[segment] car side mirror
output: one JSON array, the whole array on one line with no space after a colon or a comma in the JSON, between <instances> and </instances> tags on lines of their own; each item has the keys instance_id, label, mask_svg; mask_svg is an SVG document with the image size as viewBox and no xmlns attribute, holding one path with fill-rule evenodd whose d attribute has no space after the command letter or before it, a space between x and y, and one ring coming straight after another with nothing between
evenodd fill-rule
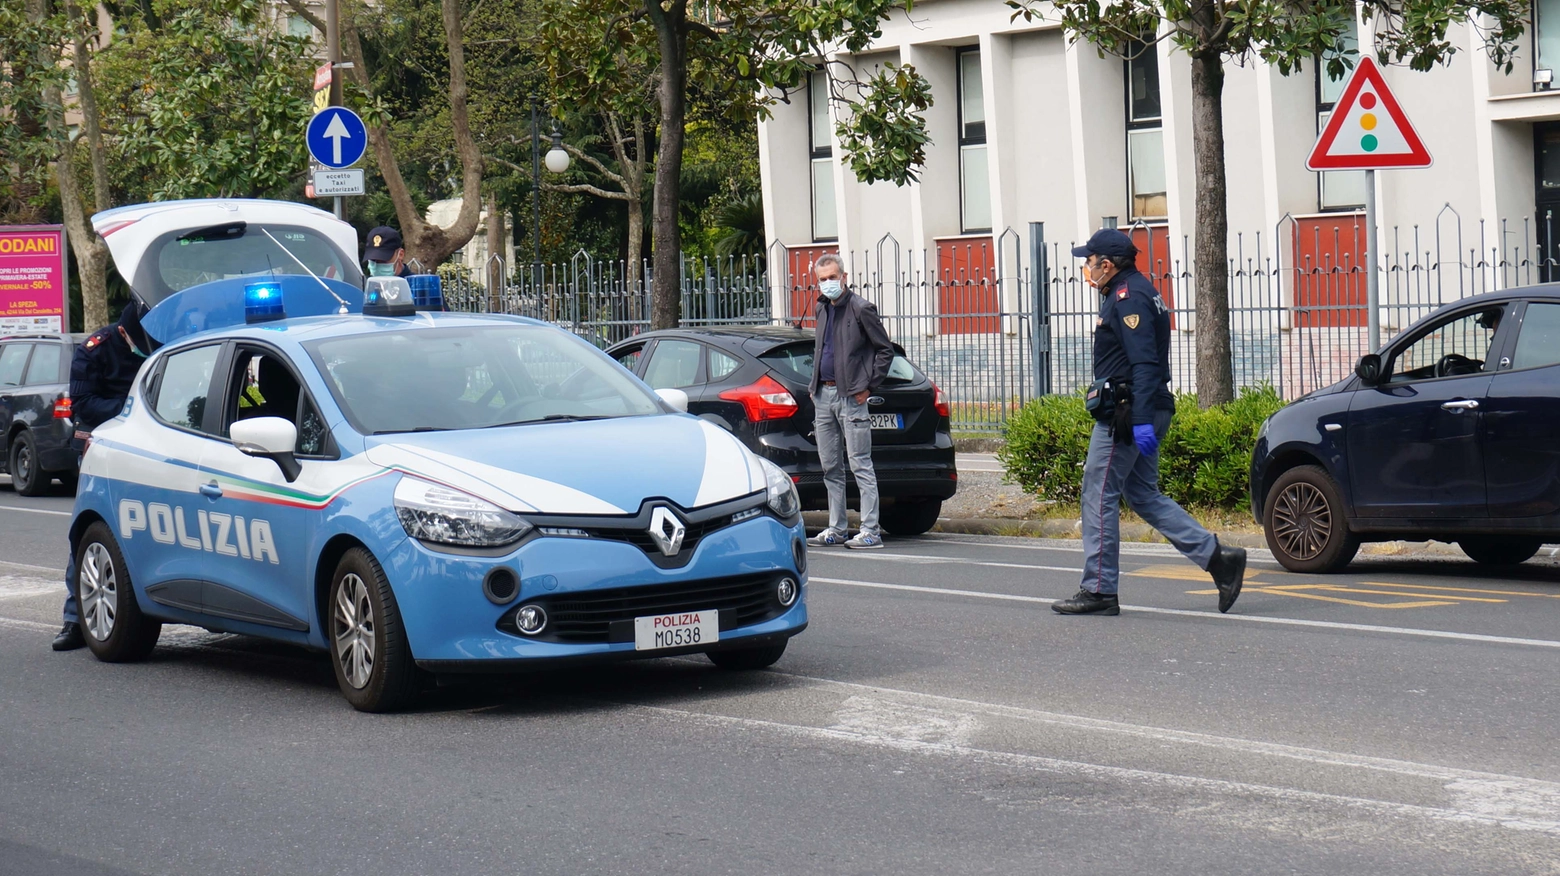
<instances>
[{"instance_id":1,"label":"car side mirror","mask_svg":"<svg viewBox=\"0 0 1560 876\"><path fill-rule=\"evenodd\" d=\"M679 389L666 388L655 390L656 395L664 402L678 412L687 413L689 401L687 394Z\"/></svg>"},{"instance_id":2,"label":"car side mirror","mask_svg":"<svg viewBox=\"0 0 1560 876\"><path fill-rule=\"evenodd\" d=\"M1379 355L1372 353L1361 357L1354 372L1366 386L1374 386L1380 383L1382 372L1382 363Z\"/></svg>"},{"instance_id":3,"label":"car side mirror","mask_svg":"<svg viewBox=\"0 0 1560 876\"><path fill-rule=\"evenodd\" d=\"M297 428L291 421L277 417L257 417L238 421L233 424L230 431L231 442L240 452L253 457L270 459L276 463L288 483L294 482L301 473L301 466L294 456L297 439Z\"/></svg>"}]
</instances>

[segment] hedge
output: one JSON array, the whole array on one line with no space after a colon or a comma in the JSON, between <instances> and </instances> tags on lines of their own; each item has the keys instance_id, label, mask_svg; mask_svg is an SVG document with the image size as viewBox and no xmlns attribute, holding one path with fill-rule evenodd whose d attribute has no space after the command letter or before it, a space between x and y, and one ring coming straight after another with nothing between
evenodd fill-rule
<instances>
[{"instance_id":1,"label":"hedge","mask_svg":"<svg viewBox=\"0 0 1560 876\"><path fill-rule=\"evenodd\" d=\"M1185 506L1249 511L1248 477L1251 456L1260 424L1285 404L1271 387L1243 390L1235 401L1207 409L1198 409L1195 396L1184 395L1177 398L1176 412L1160 450L1161 490ZM1050 395L1028 403L1008 421L1005 446L998 454L1010 477L1026 491L1057 503L1078 503L1081 498L1083 466L1094 421L1085 411L1082 395Z\"/></svg>"}]
</instances>

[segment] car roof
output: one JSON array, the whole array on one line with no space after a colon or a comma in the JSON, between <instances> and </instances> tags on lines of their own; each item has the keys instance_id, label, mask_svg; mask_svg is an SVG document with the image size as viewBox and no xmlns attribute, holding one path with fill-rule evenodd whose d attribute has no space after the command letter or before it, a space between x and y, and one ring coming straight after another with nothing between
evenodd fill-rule
<instances>
[{"instance_id":1,"label":"car roof","mask_svg":"<svg viewBox=\"0 0 1560 876\"><path fill-rule=\"evenodd\" d=\"M703 337L714 340L739 341L754 339L772 341L777 344L800 341L812 341L815 335L812 331L789 326L761 325L732 325L728 326L690 327L658 330L642 333L624 341L653 339L658 337L687 336Z\"/></svg>"},{"instance_id":2,"label":"car roof","mask_svg":"<svg viewBox=\"0 0 1560 876\"><path fill-rule=\"evenodd\" d=\"M478 314L435 312L419 312L414 317L368 316L358 313L290 318L261 323L218 328L180 338L173 346L227 339L272 342L283 340L301 344L307 341L380 332L417 330L440 328L489 326L497 324L526 325L565 331L545 322L525 317L496 314Z\"/></svg>"},{"instance_id":3,"label":"car roof","mask_svg":"<svg viewBox=\"0 0 1560 876\"><path fill-rule=\"evenodd\" d=\"M0 342L15 341L22 341L53 340L78 344L84 341L89 335L85 333L72 333L68 335L57 333L28 333L22 334L0 336Z\"/></svg>"}]
</instances>

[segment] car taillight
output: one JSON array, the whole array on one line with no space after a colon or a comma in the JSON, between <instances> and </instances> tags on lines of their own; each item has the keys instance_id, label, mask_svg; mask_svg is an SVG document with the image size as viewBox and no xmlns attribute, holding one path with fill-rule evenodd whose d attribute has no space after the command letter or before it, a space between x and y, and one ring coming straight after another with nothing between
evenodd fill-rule
<instances>
[{"instance_id":1,"label":"car taillight","mask_svg":"<svg viewBox=\"0 0 1560 876\"><path fill-rule=\"evenodd\" d=\"M934 406L937 413L940 417L951 417L951 410L944 392L934 382Z\"/></svg>"},{"instance_id":2,"label":"car taillight","mask_svg":"<svg viewBox=\"0 0 1560 876\"><path fill-rule=\"evenodd\" d=\"M740 402L744 406L748 420L752 422L789 418L798 412L797 402L790 392L770 376L766 374L753 384L723 391L718 395L721 399Z\"/></svg>"},{"instance_id":3,"label":"car taillight","mask_svg":"<svg viewBox=\"0 0 1560 876\"><path fill-rule=\"evenodd\" d=\"M53 419L68 419L71 415L71 401L68 396L64 396L56 400L53 410Z\"/></svg>"}]
</instances>

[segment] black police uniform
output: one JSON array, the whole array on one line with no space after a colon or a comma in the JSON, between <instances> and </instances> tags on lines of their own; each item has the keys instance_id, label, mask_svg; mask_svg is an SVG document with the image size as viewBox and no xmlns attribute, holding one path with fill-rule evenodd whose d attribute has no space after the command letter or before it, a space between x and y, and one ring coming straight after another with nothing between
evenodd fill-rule
<instances>
[{"instance_id":1,"label":"black police uniform","mask_svg":"<svg viewBox=\"0 0 1560 876\"><path fill-rule=\"evenodd\" d=\"M1169 388L1170 376L1169 359L1171 320L1168 308L1149 280L1134 267L1127 267L1109 281L1109 290L1102 298L1094 339L1093 372L1096 380L1108 378L1132 388L1132 425L1153 424L1155 411L1174 410L1174 398ZM1131 435L1117 435L1119 441L1131 441Z\"/></svg>"},{"instance_id":2,"label":"black police uniform","mask_svg":"<svg viewBox=\"0 0 1560 876\"><path fill-rule=\"evenodd\" d=\"M156 346L141 326L141 319L147 311L138 299L132 298L123 311L118 322L96 331L77 347L72 359L69 390L77 433L72 443L80 454L85 448L85 435L120 412L143 362ZM67 559L66 580L67 596L63 610L64 625L52 644L55 650L71 650L84 644L79 624L78 609L74 585L76 568L75 553L71 550ZM136 347L126 340L127 334Z\"/></svg>"}]
</instances>

